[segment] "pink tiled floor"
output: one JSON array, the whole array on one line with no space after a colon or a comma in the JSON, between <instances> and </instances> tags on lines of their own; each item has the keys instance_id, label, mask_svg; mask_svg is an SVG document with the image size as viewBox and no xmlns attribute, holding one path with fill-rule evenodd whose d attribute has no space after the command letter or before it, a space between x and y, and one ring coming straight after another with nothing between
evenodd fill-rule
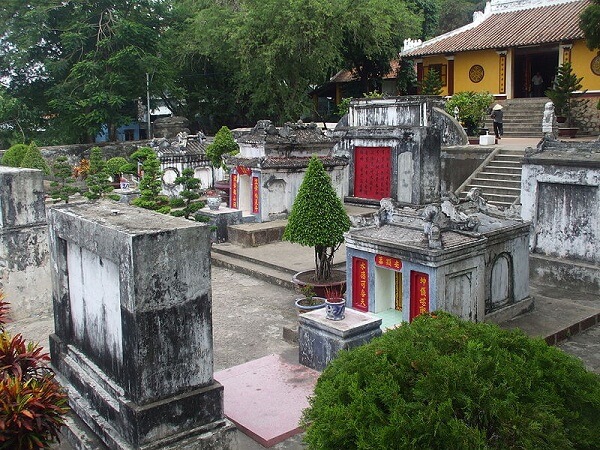
<instances>
[{"instance_id":1,"label":"pink tiled floor","mask_svg":"<svg viewBox=\"0 0 600 450\"><path fill-rule=\"evenodd\" d=\"M312 394L319 372L289 361L280 355L273 354L256 360L214 373L214 378L224 386L224 407L225 415L236 424L239 429L265 447L270 447L300 432L298 424L303 409L308 406L308 397Z\"/></svg>"}]
</instances>

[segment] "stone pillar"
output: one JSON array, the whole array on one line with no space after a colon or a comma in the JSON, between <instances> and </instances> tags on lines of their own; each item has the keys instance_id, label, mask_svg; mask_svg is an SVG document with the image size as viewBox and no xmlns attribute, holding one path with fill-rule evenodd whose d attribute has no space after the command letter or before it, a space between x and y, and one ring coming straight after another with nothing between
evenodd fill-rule
<instances>
[{"instance_id":1,"label":"stone pillar","mask_svg":"<svg viewBox=\"0 0 600 450\"><path fill-rule=\"evenodd\" d=\"M52 266L55 331L50 340L52 362L62 384L68 388L71 406L75 414L111 449L230 449L234 438L234 427L223 416L223 387L213 379L213 355L209 239L209 228L198 223L112 202L96 202L52 207L48 215Z\"/></svg>"},{"instance_id":2,"label":"stone pillar","mask_svg":"<svg viewBox=\"0 0 600 450\"><path fill-rule=\"evenodd\" d=\"M346 307L345 319L338 321L326 320L324 308L299 315L299 331L298 335L299 351L299 363L319 371L324 370L327 365L337 354L341 350L347 350L364 344L382 334L381 327L382 319L368 313L363 313Z\"/></svg>"},{"instance_id":3,"label":"stone pillar","mask_svg":"<svg viewBox=\"0 0 600 450\"><path fill-rule=\"evenodd\" d=\"M43 185L43 172L32 169L22 169L0 166L0 290L5 294L6 300L11 304L10 317L15 320L37 315L50 314L52 305L50 297L51 287L47 240L47 230L45 212Z\"/></svg>"}]
</instances>

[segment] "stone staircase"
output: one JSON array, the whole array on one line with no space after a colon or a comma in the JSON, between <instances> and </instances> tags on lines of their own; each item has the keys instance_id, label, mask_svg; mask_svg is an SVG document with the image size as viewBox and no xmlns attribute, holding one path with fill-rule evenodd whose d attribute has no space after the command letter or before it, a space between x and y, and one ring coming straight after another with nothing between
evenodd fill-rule
<instances>
[{"instance_id":1,"label":"stone staircase","mask_svg":"<svg viewBox=\"0 0 600 450\"><path fill-rule=\"evenodd\" d=\"M522 160L524 154L524 150L513 150L498 148L492 152L478 168L455 192L459 198L464 199L471 188L479 188L482 195L489 204L505 209L518 202L520 198L521 182Z\"/></svg>"},{"instance_id":2,"label":"stone staircase","mask_svg":"<svg viewBox=\"0 0 600 450\"><path fill-rule=\"evenodd\" d=\"M539 97L537 98L522 98L498 101L503 107L504 136L511 137L542 137L541 127L545 103L551 100L545 97ZM489 133L493 134L493 120L488 116L485 123L485 127L489 129Z\"/></svg>"}]
</instances>

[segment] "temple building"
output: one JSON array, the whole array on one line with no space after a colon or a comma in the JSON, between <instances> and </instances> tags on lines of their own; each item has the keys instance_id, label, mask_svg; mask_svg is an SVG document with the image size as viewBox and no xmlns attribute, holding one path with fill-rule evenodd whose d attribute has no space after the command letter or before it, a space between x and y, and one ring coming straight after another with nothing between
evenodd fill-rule
<instances>
[{"instance_id":1,"label":"temple building","mask_svg":"<svg viewBox=\"0 0 600 450\"><path fill-rule=\"evenodd\" d=\"M574 73L579 77L583 77L582 84L588 96L600 97L600 54L587 48L579 22L580 13L590 4L590 0L493 0L488 2L483 12L476 12L472 23L424 42L417 40L407 40L399 57L412 59L416 64L418 83L422 81L429 70L436 70L440 75L443 86L442 95L450 96L461 91L488 91L498 99L523 98L542 95L550 87L558 66L566 62L571 63ZM532 80L538 74L541 78L541 84L537 88Z\"/></svg>"}]
</instances>

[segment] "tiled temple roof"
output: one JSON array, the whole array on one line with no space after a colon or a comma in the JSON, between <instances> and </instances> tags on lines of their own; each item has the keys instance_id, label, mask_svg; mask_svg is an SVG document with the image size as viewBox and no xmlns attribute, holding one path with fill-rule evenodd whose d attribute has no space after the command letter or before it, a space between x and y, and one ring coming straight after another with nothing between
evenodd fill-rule
<instances>
[{"instance_id":1,"label":"tiled temple roof","mask_svg":"<svg viewBox=\"0 0 600 450\"><path fill-rule=\"evenodd\" d=\"M590 0L581 0L515 10L493 12L479 23L472 23L458 29L424 42L421 46L402 52L400 57L416 57L476 50L495 49L551 43L581 39L585 36L579 26L579 14L590 4Z\"/></svg>"}]
</instances>

